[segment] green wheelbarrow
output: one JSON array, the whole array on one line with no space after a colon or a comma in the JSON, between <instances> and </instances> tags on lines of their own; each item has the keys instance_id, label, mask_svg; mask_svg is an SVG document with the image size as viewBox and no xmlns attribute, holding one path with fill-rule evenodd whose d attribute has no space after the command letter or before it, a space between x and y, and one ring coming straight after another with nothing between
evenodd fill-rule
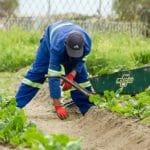
<instances>
[{"instance_id":1,"label":"green wheelbarrow","mask_svg":"<svg viewBox=\"0 0 150 150\"><path fill-rule=\"evenodd\" d=\"M147 88L150 87L150 65L143 67L129 70L125 71L121 71L110 74L94 76L94 77L89 78L89 80L91 83L94 92L89 91L82 87L77 83L69 80L64 76L63 75L57 76L46 75L45 77L48 78L59 78L66 81L72 85L75 88L84 94L88 96L89 96L92 94L102 94L107 90L116 92L118 89L122 88L122 94L126 94L135 95L135 94L143 91Z\"/></svg>"},{"instance_id":2,"label":"green wheelbarrow","mask_svg":"<svg viewBox=\"0 0 150 150\"><path fill-rule=\"evenodd\" d=\"M121 71L110 74L105 75L101 75L93 77L89 79L95 92L101 94L102 94L107 90L116 92L119 88L121 88L123 89L122 94L127 94L134 95L141 92L150 87L150 65L147 65L147 66L139 68L129 70L125 71Z\"/></svg>"}]
</instances>

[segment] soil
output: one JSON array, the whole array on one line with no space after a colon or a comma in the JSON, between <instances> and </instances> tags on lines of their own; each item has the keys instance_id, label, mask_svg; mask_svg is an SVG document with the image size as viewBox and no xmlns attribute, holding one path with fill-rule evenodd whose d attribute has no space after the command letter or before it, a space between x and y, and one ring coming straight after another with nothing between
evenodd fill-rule
<instances>
[{"instance_id":1,"label":"soil","mask_svg":"<svg viewBox=\"0 0 150 150\"><path fill-rule=\"evenodd\" d=\"M37 125L43 132L48 133L64 133L72 137L77 138L82 140L81 145L83 150L150 150L150 124L144 125L140 124L137 119L128 119L117 116L117 114L112 113L106 110L98 109L95 107L91 108L84 116L81 115L78 109L75 105L67 108L69 113L69 118L66 120L60 120L55 113L50 99L47 85L44 86L37 95L24 109L28 119L33 122L37 124Z\"/></svg>"}]
</instances>

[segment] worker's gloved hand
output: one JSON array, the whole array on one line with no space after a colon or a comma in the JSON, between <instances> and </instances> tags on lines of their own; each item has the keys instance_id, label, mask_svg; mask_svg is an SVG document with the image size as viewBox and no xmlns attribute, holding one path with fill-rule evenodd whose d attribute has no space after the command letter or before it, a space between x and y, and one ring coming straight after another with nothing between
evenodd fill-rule
<instances>
[{"instance_id":1,"label":"worker's gloved hand","mask_svg":"<svg viewBox=\"0 0 150 150\"><path fill-rule=\"evenodd\" d=\"M62 90L64 91L68 90L72 88L72 85L65 81L62 82L62 88L63 86ZM66 77L68 80L73 81L74 81L75 75L74 77L72 73L69 73Z\"/></svg>"},{"instance_id":2,"label":"worker's gloved hand","mask_svg":"<svg viewBox=\"0 0 150 150\"><path fill-rule=\"evenodd\" d=\"M55 112L56 110L57 116L61 119L65 119L69 116L68 113L65 108L64 108L60 105L55 105L57 106L53 106L55 107Z\"/></svg>"}]
</instances>

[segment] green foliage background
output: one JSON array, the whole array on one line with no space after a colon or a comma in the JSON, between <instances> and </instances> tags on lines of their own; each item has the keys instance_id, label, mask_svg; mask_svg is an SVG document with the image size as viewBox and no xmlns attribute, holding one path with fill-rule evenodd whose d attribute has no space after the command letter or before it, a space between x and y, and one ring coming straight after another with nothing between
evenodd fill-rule
<instances>
[{"instance_id":1,"label":"green foliage background","mask_svg":"<svg viewBox=\"0 0 150 150\"><path fill-rule=\"evenodd\" d=\"M36 49L37 48L40 36L40 33L32 31L29 32L17 27L13 27L9 30L0 30L0 71L10 71L14 72L23 67L30 65L34 58Z\"/></svg>"},{"instance_id":2,"label":"green foliage background","mask_svg":"<svg viewBox=\"0 0 150 150\"><path fill-rule=\"evenodd\" d=\"M98 74L103 74L113 72L119 70L133 68L138 66L142 66L144 64L150 63L150 39L141 37L132 37L128 35L121 33L92 33L93 46L91 54L87 60L87 65L89 73L93 75ZM33 31L26 31L20 28L14 27L9 30L0 30L0 72L5 71L9 71L13 72L18 70L29 65L33 62L37 47L38 47L39 41L42 35L41 33Z\"/></svg>"},{"instance_id":3,"label":"green foliage background","mask_svg":"<svg viewBox=\"0 0 150 150\"><path fill-rule=\"evenodd\" d=\"M92 52L87 59L87 64L88 70L91 75L101 74L105 74L110 73L121 70L125 70L142 66L146 64L150 63L150 40L149 38L137 37L132 37L128 35L121 33L98 33L92 34L93 39L93 43Z\"/></svg>"}]
</instances>

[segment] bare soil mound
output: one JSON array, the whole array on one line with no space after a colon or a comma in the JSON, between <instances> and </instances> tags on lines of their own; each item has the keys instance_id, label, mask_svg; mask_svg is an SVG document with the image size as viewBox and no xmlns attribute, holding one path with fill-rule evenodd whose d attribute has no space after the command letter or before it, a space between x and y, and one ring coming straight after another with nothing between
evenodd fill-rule
<instances>
[{"instance_id":1,"label":"bare soil mound","mask_svg":"<svg viewBox=\"0 0 150 150\"><path fill-rule=\"evenodd\" d=\"M101 110L93 107L87 112L85 116L82 116L79 112L77 107L75 106L68 108L70 115L67 120L60 120L56 115L53 109L49 95L48 88L46 85L40 91L34 99L26 106L25 111L29 120L36 123L38 127L46 133L65 133L72 137L81 139L82 143L82 149L89 150L93 149L96 150L150 150L150 125L142 125L134 119L128 119L122 118L112 113L105 110Z\"/></svg>"}]
</instances>

